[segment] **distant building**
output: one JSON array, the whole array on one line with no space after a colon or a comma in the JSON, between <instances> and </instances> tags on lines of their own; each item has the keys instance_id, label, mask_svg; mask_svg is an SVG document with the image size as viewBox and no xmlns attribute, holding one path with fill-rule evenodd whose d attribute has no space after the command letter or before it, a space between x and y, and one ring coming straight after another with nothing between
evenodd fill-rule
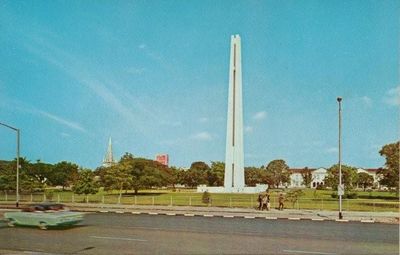
<instances>
[{"instance_id":1,"label":"distant building","mask_svg":"<svg viewBox=\"0 0 400 255\"><path fill-rule=\"evenodd\" d=\"M103 162L102 166L105 167L109 167L115 164L115 162L113 157L112 146L112 141L110 136L108 147L105 156L103 160Z\"/></svg>"},{"instance_id":2,"label":"distant building","mask_svg":"<svg viewBox=\"0 0 400 255\"><path fill-rule=\"evenodd\" d=\"M158 154L157 156L156 154L155 161L156 161L166 166L170 165L169 164L169 158L168 154Z\"/></svg>"},{"instance_id":3,"label":"distant building","mask_svg":"<svg viewBox=\"0 0 400 255\"><path fill-rule=\"evenodd\" d=\"M325 184L324 181L325 178L328 174L328 170L325 168L319 167L321 168L311 168L307 169L310 170L312 175L312 180L310 186L306 188L317 188L318 186L322 186ZM304 168L292 168L289 170L291 174L290 177L290 181L288 185L288 188L303 188L307 187L303 184L303 178L302 173L304 172ZM374 186L380 188L379 181L379 177L377 174L377 170L379 169L368 169L358 168L356 173L364 172L370 175L374 178Z\"/></svg>"}]
</instances>

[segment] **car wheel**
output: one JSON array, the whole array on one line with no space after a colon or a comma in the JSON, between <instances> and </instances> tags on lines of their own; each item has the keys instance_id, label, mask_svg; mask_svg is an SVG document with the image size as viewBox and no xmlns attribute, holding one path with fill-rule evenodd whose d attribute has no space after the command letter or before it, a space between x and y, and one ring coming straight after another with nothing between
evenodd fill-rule
<instances>
[{"instance_id":1,"label":"car wheel","mask_svg":"<svg viewBox=\"0 0 400 255\"><path fill-rule=\"evenodd\" d=\"M43 230L46 230L47 228L47 224L44 222L40 222L39 224L39 228Z\"/></svg>"},{"instance_id":2,"label":"car wheel","mask_svg":"<svg viewBox=\"0 0 400 255\"><path fill-rule=\"evenodd\" d=\"M7 219L7 225L10 227L15 227L15 220L11 218L9 219Z\"/></svg>"}]
</instances>

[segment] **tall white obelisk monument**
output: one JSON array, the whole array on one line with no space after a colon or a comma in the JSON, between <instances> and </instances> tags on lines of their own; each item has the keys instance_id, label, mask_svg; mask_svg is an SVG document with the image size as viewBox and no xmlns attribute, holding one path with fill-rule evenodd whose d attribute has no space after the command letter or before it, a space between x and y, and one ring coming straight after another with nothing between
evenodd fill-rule
<instances>
[{"instance_id":1,"label":"tall white obelisk monument","mask_svg":"<svg viewBox=\"0 0 400 255\"><path fill-rule=\"evenodd\" d=\"M239 35L233 35L231 38L230 65L229 76L229 89L228 106L227 127L226 150L225 171L224 186L225 192L243 192L245 184L244 179L244 162L243 139L243 117L242 94L242 80L241 57L241 40Z\"/></svg>"}]
</instances>

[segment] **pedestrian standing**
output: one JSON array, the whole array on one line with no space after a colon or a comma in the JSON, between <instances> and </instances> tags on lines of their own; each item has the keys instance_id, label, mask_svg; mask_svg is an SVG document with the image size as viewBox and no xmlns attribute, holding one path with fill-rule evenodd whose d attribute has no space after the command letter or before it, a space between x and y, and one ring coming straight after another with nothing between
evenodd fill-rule
<instances>
[{"instance_id":1,"label":"pedestrian standing","mask_svg":"<svg viewBox=\"0 0 400 255\"><path fill-rule=\"evenodd\" d=\"M280 194L279 197L278 202L279 200L279 210L283 210L284 206L284 199L283 194Z\"/></svg>"},{"instance_id":2,"label":"pedestrian standing","mask_svg":"<svg viewBox=\"0 0 400 255\"><path fill-rule=\"evenodd\" d=\"M258 209L258 210L262 210L262 194L259 194L258 199L259 204Z\"/></svg>"}]
</instances>

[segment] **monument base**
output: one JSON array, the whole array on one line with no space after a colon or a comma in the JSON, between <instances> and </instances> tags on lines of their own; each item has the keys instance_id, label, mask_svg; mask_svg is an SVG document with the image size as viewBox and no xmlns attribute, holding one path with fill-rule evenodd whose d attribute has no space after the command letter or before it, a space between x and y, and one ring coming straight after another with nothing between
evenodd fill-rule
<instances>
[{"instance_id":1,"label":"monument base","mask_svg":"<svg viewBox=\"0 0 400 255\"><path fill-rule=\"evenodd\" d=\"M229 188L221 187L209 187L205 185L201 185L197 186L197 192L202 193L206 191L210 193L239 193L250 194L263 192L267 190L269 185L265 184L256 184L256 186L254 187L233 187Z\"/></svg>"}]
</instances>

